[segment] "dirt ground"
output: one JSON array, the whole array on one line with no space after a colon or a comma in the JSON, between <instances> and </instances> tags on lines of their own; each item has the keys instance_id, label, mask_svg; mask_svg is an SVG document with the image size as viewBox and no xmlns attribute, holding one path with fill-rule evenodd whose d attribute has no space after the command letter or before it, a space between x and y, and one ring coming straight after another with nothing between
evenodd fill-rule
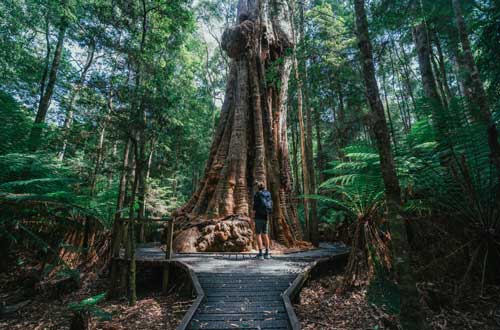
<instances>
[{"instance_id":1,"label":"dirt ground","mask_svg":"<svg viewBox=\"0 0 500 330\"><path fill-rule=\"evenodd\" d=\"M399 329L396 317L387 313L382 309L369 302L367 295L367 288L360 288L350 291L343 291L338 287L341 278L338 274L311 281L302 291L300 295L300 304L294 305L303 330L366 330ZM486 294L480 297L472 291L464 295L459 302L452 302L453 298L452 292L447 290L447 286L444 282L440 284L419 283L419 287L422 297L422 301L428 322L432 330L500 330L500 287L490 287L485 290Z\"/></svg>"},{"instance_id":2,"label":"dirt ground","mask_svg":"<svg viewBox=\"0 0 500 330\"><path fill-rule=\"evenodd\" d=\"M54 297L53 289L33 294L33 289L27 289L27 282L25 274L31 272L30 266L25 264L18 267L14 265L7 273L0 274L0 300L2 304L0 311L0 330L61 330L70 329L70 325L73 314L69 307L70 303L79 301L105 292L106 286L106 280L90 276L79 289ZM182 298L174 293L164 296L157 292L144 292L138 294L138 300L136 306L129 306L127 299L109 300L104 300L97 305L99 309L112 315L111 320L101 321L96 315L92 319L93 329L111 330L126 329L149 329L153 330L160 329L173 329L177 326L192 302ZM13 312L13 308L18 310Z\"/></svg>"}]
</instances>

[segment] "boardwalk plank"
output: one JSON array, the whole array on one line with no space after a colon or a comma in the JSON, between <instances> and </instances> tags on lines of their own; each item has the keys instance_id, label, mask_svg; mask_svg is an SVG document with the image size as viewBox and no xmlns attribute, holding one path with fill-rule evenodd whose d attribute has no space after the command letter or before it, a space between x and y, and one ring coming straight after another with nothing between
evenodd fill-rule
<instances>
[{"instance_id":1,"label":"boardwalk plank","mask_svg":"<svg viewBox=\"0 0 500 330\"><path fill-rule=\"evenodd\" d=\"M258 328L262 329L277 328L285 328L289 327L288 320L269 320L247 321L198 321L193 319L188 329L219 329L239 329Z\"/></svg>"},{"instance_id":2,"label":"boardwalk plank","mask_svg":"<svg viewBox=\"0 0 500 330\"><path fill-rule=\"evenodd\" d=\"M174 259L189 266L193 271L197 280L201 286L204 298L189 321L177 330L192 329L220 330L229 329L262 330L299 330L298 322L292 308L284 303L283 294L306 268L321 258L328 258L338 255L346 255L348 250L329 245L318 249L290 254L276 257L271 260L260 261L248 254L244 255L236 254L177 254ZM144 249L138 248L138 260L163 262L157 249L149 247Z\"/></svg>"},{"instance_id":3,"label":"boardwalk plank","mask_svg":"<svg viewBox=\"0 0 500 330\"><path fill-rule=\"evenodd\" d=\"M227 321L234 320L239 321L268 320L286 320L289 318L285 312L258 313L257 313L200 313L194 315L193 320L202 321Z\"/></svg>"}]
</instances>

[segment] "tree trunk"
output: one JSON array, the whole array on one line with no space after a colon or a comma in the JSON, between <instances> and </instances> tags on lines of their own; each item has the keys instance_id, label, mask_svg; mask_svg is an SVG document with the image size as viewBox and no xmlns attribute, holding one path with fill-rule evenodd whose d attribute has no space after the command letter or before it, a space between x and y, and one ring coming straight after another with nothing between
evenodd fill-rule
<instances>
[{"instance_id":1,"label":"tree trunk","mask_svg":"<svg viewBox=\"0 0 500 330\"><path fill-rule=\"evenodd\" d=\"M123 221L123 210L125 201L127 181L131 154L130 155L131 142L129 139L124 147L122 168L119 185L117 203L112 233L111 263L110 278L110 296L117 296L120 292L121 288L119 282L121 275L119 271L119 264L117 259L120 255L120 251L122 243L124 226Z\"/></svg>"},{"instance_id":2,"label":"tree trunk","mask_svg":"<svg viewBox=\"0 0 500 330\"><path fill-rule=\"evenodd\" d=\"M50 31L49 16L49 12L48 10L46 17L45 31L46 47L46 52L44 68L40 81L40 87L39 104L41 103L45 93L45 89L47 81L47 76L49 71L50 63L51 46L50 43Z\"/></svg>"},{"instance_id":3,"label":"tree trunk","mask_svg":"<svg viewBox=\"0 0 500 330\"><path fill-rule=\"evenodd\" d=\"M430 45L427 35L427 29L424 23L421 23L414 27L414 36L418 59L419 67L421 75L424 92L431 110L434 124L437 132L437 139L441 147L445 147L449 144L444 140L447 136L446 132L447 124L446 108L444 107L444 103L439 94L437 89L436 82L433 71L432 72Z\"/></svg>"},{"instance_id":4,"label":"tree trunk","mask_svg":"<svg viewBox=\"0 0 500 330\"><path fill-rule=\"evenodd\" d=\"M146 219L146 199L148 191L148 187L147 182L149 178L152 161L155 148L155 144L156 142L154 138L151 143L150 151L149 151L147 159L145 162L144 177L139 183L139 206L138 215L139 213L138 219ZM146 224L143 222L141 222L139 232L139 242L144 243L146 240ZM174 193L175 196L175 190Z\"/></svg>"},{"instance_id":5,"label":"tree trunk","mask_svg":"<svg viewBox=\"0 0 500 330\"><path fill-rule=\"evenodd\" d=\"M323 171L324 169L323 158L324 160L323 148L321 138L321 116L320 111L319 109L315 109L314 114L315 123L316 139L317 149L316 162L316 166L318 170L318 178L321 184L324 180L324 175Z\"/></svg>"},{"instance_id":6,"label":"tree trunk","mask_svg":"<svg viewBox=\"0 0 500 330\"><path fill-rule=\"evenodd\" d=\"M402 55L401 57L399 51L398 53L398 48L395 42L393 40L392 44L397 58L403 69L402 76L403 80L404 80L407 92L412 102L413 109L415 114L417 107L415 99L411 82L411 75L412 71L409 66L409 62L408 58L404 49L404 45L400 45Z\"/></svg>"},{"instance_id":7,"label":"tree trunk","mask_svg":"<svg viewBox=\"0 0 500 330\"><path fill-rule=\"evenodd\" d=\"M392 119L389 106L388 95L386 88L386 75L383 65L381 69L382 73L382 88L384 93L384 97L386 105L386 109L388 117L389 122L389 126L391 134L390 135L392 139L396 152L397 154L397 145L396 136Z\"/></svg>"},{"instance_id":8,"label":"tree trunk","mask_svg":"<svg viewBox=\"0 0 500 330\"><path fill-rule=\"evenodd\" d=\"M291 131L292 135L292 151L293 157L292 162L294 178L294 192L296 196L300 195L301 190L300 187L299 175L298 154L298 126L297 122L294 117L292 120L292 127Z\"/></svg>"},{"instance_id":9,"label":"tree trunk","mask_svg":"<svg viewBox=\"0 0 500 330\"><path fill-rule=\"evenodd\" d=\"M338 114L334 119L335 129L337 133L334 135L338 137L338 141L336 144L338 148L337 152L340 158L344 158L344 154L343 150L348 144L349 139L348 134L348 127L346 119L345 109L344 102L344 95L341 83L337 81L335 90L337 91L338 101Z\"/></svg>"},{"instance_id":10,"label":"tree trunk","mask_svg":"<svg viewBox=\"0 0 500 330\"><path fill-rule=\"evenodd\" d=\"M65 19L63 16L60 23L58 37L53 59L48 78L47 86L43 88L43 95L41 95L36 117L30 134L29 142L29 146L32 151L36 151L40 145L43 131L43 127L54 89L57 78L57 74L61 58L65 36L67 28L67 24Z\"/></svg>"},{"instance_id":11,"label":"tree trunk","mask_svg":"<svg viewBox=\"0 0 500 330\"><path fill-rule=\"evenodd\" d=\"M70 98L63 127L63 143L60 151L58 157L61 162L64 158L68 141L69 130L70 130L73 119L74 103L85 81L87 73L91 66L94 57L95 45L92 43L89 48L86 61L79 78L77 82L72 89L70 93Z\"/></svg>"},{"instance_id":12,"label":"tree trunk","mask_svg":"<svg viewBox=\"0 0 500 330\"><path fill-rule=\"evenodd\" d=\"M312 124L313 120L311 107L307 106L306 110L307 120L307 138L306 142L307 160L307 166L309 170L309 179L310 187L309 189L311 194L316 194L316 177L314 164L313 145L313 139ZM318 200L314 199L309 200L310 206L310 240L314 245L319 246L319 234L318 230L319 222L317 211L317 201Z\"/></svg>"},{"instance_id":13,"label":"tree trunk","mask_svg":"<svg viewBox=\"0 0 500 330\"><path fill-rule=\"evenodd\" d=\"M446 71L444 57L441 45L438 34L434 31L433 38L434 43L436 46L438 58L439 72L441 79L443 83L444 91L447 101L448 104L450 104L453 96L449 85L448 76Z\"/></svg>"},{"instance_id":14,"label":"tree trunk","mask_svg":"<svg viewBox=\"0 0 500 330\"><path fill-rule=\"evenodd\" d=\"M298 71L296 74L300 79L297 81L300 82L299 89L299 93L303 92L306 116L305 153L308 172L309 189L309 194L316 194L316 178L314 165L313 146L313 139L312 126L313 120L311 107L309 103L308 92L308 87L303 85L303 83L308 81L306 61L306 54L302 51L300 67L302 68L302 72ZM308 216L309 220L308 234L311 242L316 245L319 245L318 228L317 199L312 199L307 201L310 207ZM307 48L307 39L305 38L304 27L304 2L299 2L299 33L304 42L304 48ZM292 33L294 33L293 15L294 3L290 1L290 7L292 11ZM296 53L294 50L294 60L296 60ZM293 38L297 41L300 38Z\"/></svg>"},{"instance_id":15,"label":"tree trunk","mask_svg":"<svg viewBox=\"0 0 500 330\"><path fill-rule=\"evenodd\" d=\"M432 44L431 45L429 41L429 48L430 54L429 54L436 83L439 89L439 94L445 109L449 109L449 105L447 96L446 95L444 84L441 78L439 66L436 60Z\"/></svg>"},{"instance_id":16,"label":"tree trunk","mask_svg":"<svg viewBox=\"0 0 500 330\"><path fill-rule=\"evenodd\" d=\"M299 126L299 130L302 174L303 188L303 192L306 196L310 194L310 172L308 166L309 165L307 152L306 139L303 111L303 92L302 82L299 73L296 55L294 54L293 63L294 61L294 73L297 84L297 114ZM309 200L306 198L303 199L305 230L305 238L311 240L311 222L309 208Z\"/></svg>"},{"instance_id":17,"label":"tree trunk","mask_svg":"<svg viewBox=\"0 0 500 330\"><path fill-rule=\"evenodd\" d=\"M389 50L389 55L393 77L392 86L396 97L396 101L405 132L408 132L411 128L411 121L408 117L405 110L405 103L404 99L405 99L403 94L399 94L396 88L396 82L400 90L402 90L401 86L401 82L399 78L398 70L396 68L392 49Z\"/></svg>"},{"instance_id":18,"label":"tree trunk","mask_svg":"<svg viewBox=\"0 0 500 330\"><path fill-rule=\"evenodd\" d=\"M485 125L487 129L487 138L490 151L490 157L491 161L500 175L500 145L498 141L498 130L492 116L489 102L475 62L473 56L466 25L459 0L452 0L456 24L462 48L462 52L464 68L464 83L465 89L471 100L471 109L473 119Z\"/></svg>"},{"instance_id":19,"label":"tree trunk","mask_svg":"<svg viewBox=\"0 0 500 330\"><path fill-rule=\"evenodd\" d=\"M400 187L395 168L391 147L389 134L385 118L383 105L381 101L375 74L375 67L373 61L372 46L369 38L368 25L365 9L364 0L355 0L356 23L358 44L360 50L362 67L368 101L371 109L373 130L380 158L380 165L385 188L386 203L388 220L391 226L393 263L400 294L401 304L400 317L404 330L421 330L425 328L424 320L419 303L418 294L410 263L410 251L404 219L400 216L401 206Z\"/></svg>"},{"instance_id":20,"label":"tree trunk","mask_svg":"<svg viewBox=\"0 0 500 330\"><path fill-rule=\"evenodd\" d=\"M256 183L261 182L268 186L272 194L274 207L271 222L272 236L284 245L293 246L301 239L301 233L292 199L292 183L286 133L286 100L291 63L284 50L293 47L293 43L288 8L284 3L271 1L246 1L240 0L238 4L238 25L225 30L222 39L222 47L232 60L219 124L215 134L203 177L196 192L186 204L174 213L177 226L174 248L178 251L243 251L252 249L253 233L251 219L253 194L256 190ZM276 79L270 81L268 72L272 68Z\"/></svg>"}]
</instances>

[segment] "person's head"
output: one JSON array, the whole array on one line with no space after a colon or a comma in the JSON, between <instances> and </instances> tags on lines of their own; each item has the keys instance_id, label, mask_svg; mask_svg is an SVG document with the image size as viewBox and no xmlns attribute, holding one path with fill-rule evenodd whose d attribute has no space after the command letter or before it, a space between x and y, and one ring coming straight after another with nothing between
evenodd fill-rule
<instances>
[{"instance_id":1,"label":"person's head","mask_svg":"<svg viewBox=\"0 0 500 330\"><path fill-rule=\"evenodd\" d=\"M257 182L258 191L259 190L264 190L265 188L265 186L263 182Z\"/></svg>"}]
</instances>

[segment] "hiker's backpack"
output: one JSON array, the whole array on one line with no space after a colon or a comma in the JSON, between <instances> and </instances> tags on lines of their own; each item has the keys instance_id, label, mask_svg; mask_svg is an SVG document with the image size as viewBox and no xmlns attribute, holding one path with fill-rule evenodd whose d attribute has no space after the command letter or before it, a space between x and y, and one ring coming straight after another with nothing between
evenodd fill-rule
<instances>
[{"instance_id":1,"label":"hiker's backpack","mask_svg":"<svg viewBox=\"0 0 500 330\"><path fill-rule=\"evenodd\" d=\"M265 212L268 215L272 213L272 209L273 205L271 194L270 192L266 190L264 190L257 192L257 193L260 200L260 206Z\"/></svg>"}]
</instances>

